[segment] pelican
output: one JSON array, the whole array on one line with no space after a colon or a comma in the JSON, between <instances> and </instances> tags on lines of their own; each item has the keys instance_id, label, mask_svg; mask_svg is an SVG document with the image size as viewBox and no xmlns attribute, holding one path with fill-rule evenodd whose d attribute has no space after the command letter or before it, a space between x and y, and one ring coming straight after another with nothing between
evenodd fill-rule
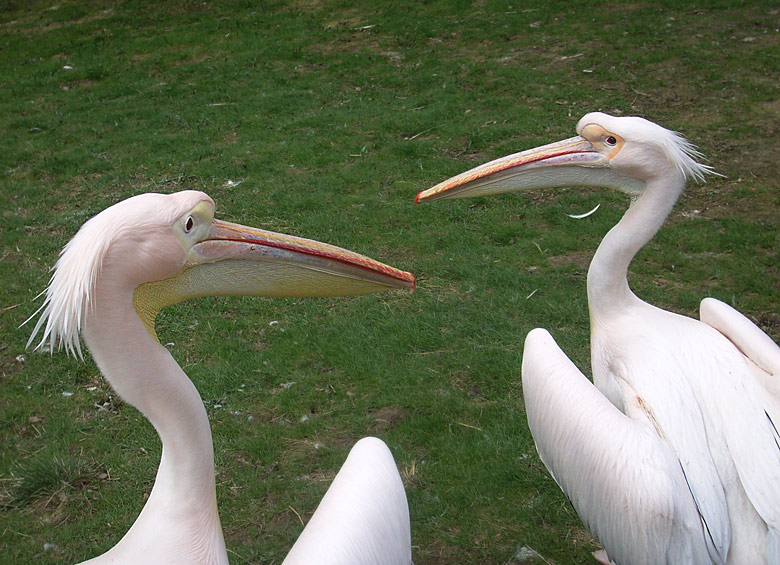
<instances>
[{"instance_id":1,"label":"pelican","mask_svg":"<svg viewBox=\"0 0 780 565\"><path fill-rule=\"evenodd\" d=\"M780 563L780 348L740 312L710 297L701 301L699 321L666 311L640 300L629 288L626 272L633 257L653 237L671 211L688 178L700 180L712 169L696 161L702 155L680 135L639 117L615 117L599 112L586 114L578 123L576 137L500 158L463 173L418 194L416 202L561 186L593 186L622 190L632 201L626 213L602 240L590 264L587 278L593 384L578 370L544 329L533 329L525 339L522 379L527 418L541 458L589 530L600 540L610 559L618 563Z\"/></svg>"},{"instance_id":2,"label":"pelican","mask_svg":"<svg viewBox=\"0 0 780 565\"><path fill-rule=\"evenodd\" d=\"M331 296L354 295L400 287L414 288L415 276L355 253L327 244L216 220L214 201L203 192L185 191L169 195L142 194L115 204L86 222L60 253L28 347L43 328L37 348L65 349L66 353L81 357L80 334L102 373L117 393L152 422L162 442L162 456L150 497L130 529L112 549L86 563L183 563L223 564L228 562L216 501L213 444L207 414L197 390L167 350L157 340L153 321L161 308L190 298L218 295L289 296ZM403 487L390 451L379 439L369 438L358 442L285 563L411 563L408 509Z\"/></svg>"}]
</instances>

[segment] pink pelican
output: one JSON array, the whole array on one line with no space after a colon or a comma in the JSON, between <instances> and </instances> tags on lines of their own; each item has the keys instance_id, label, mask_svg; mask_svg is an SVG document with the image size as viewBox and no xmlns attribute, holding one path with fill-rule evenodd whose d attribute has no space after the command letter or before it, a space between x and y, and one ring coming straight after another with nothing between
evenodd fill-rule
<instances>
[{"instance_id":1,"label":"pink pelican","mask_svg":"<svg viewBox=\"0 0 780 565\"><path fill-rule=\"evenodd\" d=\"M213 199L201 192L185 191L174 194L142 194L115 204L86 222L63 250L57 262L30 343L43 328L38 348L62 349L81 358L80 334L105 378L123 399L138 409L152 422L162 441L162 456L154 485L146 503L130 529L112 549L86 563L136 563L225 564L228 560L216 502L213 444L207 414L197 390L167 350L158 342L153 322L161 308L190 298L218 295L283 296L329 296L356 295L400 287L414 288L415 276L353 252L319 242L215 220ZM403 485L389 450L379 439L367 438L357 443L285 563L379 563L408 565L411 561L409 514Z\"/></svg>"},{"instance_id":2,"label":"pink pelican","mask_svg":"<svg viewBox=\"0 0 780 565\"><path fill-rule=\"evenodd\" d=\"M610 559L618 563L780 563L780 349L765 333L732 307L709 297L701 302L700 321L662 310L641 300L628 288L627 271L634 256L662 226L689 178L700 179L712 169L696 161L701 155L682 136L641 118L589 113L578 122L576 137L491 161L419 193L416 201L469 197L510 191L565 186L590 186L617 189L631 197L631 207L600 243L588 270L587 289L590 318L593 385L568 359L545 329L533 329L525 340L522 381L529 426L541 458L589 530L600 540Z\"/></svg>"}]
</instances>

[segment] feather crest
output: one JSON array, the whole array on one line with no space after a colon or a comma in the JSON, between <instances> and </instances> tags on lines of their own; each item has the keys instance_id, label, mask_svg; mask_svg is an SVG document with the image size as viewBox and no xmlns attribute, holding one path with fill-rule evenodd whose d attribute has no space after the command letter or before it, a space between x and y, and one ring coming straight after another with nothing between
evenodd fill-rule
<instances>
[{"instance_id":1,"label":"feather crest","mask_svg":"<svg viewBox=\"0 0 780 565\"><path fill-rule=\"evenodd\" d=\"M87 221L63 249L56 263L48 287L38 296L45 295L44 303L24 324L40 313L26 347L31 346L43 328L41 340L34 346L35 350L47 349L51 352L64 349L67 354L83 359L79 334L85 318L91 309L95 285L99 275L103 261L112 243L117 230L108 229L112 222L101 221L107 219L104 212Z\"/></svg>"},{"instance_id":2,"label":"feather crest","mask_svg":"<svg viewBox=\"0 0 780 565\"><path fill-rule=\"evenodd\" d=\"M663 129L668 134L659 140L662 150L669 159L686 178L699 182L703 182L706 174L711 174L722 176L714 171L712 166L699 162L705 158L701 152L680 133Z\"/></svg>"}]
</instances>

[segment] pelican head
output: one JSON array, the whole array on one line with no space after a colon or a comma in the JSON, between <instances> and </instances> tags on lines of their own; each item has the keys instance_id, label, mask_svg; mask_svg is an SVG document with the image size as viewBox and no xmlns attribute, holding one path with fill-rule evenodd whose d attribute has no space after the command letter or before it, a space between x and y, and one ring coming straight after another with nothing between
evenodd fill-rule
<instances>
[{"instance_id":1,"label":"pelican head","mask_svg":"<svg viewBox=\"0 0 780 565\"><path fill-rule=\"evenodd\" d=\"M63 250L55 266L41 311L28 347L45 323L42 339L36 347L65 348L66 352L81 356L79 334L94 305L94 297L99 284L119 300L126 295L151 334L155 336L154 319L161 308L195 297L223 295L244 296L339 296L363 294L391 288L416 286L414 276L356 253L323 243L214 219L215 204L207 194L195 191L183 191L173 194L142 194L117 203L86 222Z\"/></svg>"},{"instance_id":2,"label":"pelican head","mask_svg":"<svg viewBox=\"0 0 780 565\"><path fill-rule=\"evenodd\" d=\"M709 166L696 162L702 155L679 134L639 117L617 117L594 111L580 119L576 129L578 136L500 158L462 173L418 194L415 202L451 198L462 198L529 189L568 186L599 186L620 190L635 198L643 192L648 182L658 178L672 175L682 183L690 177L701 181L706 173L712 172Z\"/></svg>"}]
</instances>

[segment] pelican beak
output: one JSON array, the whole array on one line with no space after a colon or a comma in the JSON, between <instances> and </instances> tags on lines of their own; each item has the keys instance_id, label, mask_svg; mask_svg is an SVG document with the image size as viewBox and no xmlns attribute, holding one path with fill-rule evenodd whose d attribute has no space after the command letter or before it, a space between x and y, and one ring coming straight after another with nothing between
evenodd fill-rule
<instances>
[{"instance_id":1,"label":"pelican beak","mask_svg":"<svg viewBox=\"0 0 780 565\"><path fill-rule=\"evenodd\" d=\"M618 175L609 168L609 157L596 150L590 142L582 137L576 136L568 139L510 155L489 162L453 177L418 194L415 199L417 203L430 200L473 197L521 190L568 186L603 186L613 188L623 188L633 180Z\"/></svg>"},{"instance_id":2,"label":"pelican beak","mask_svg":"<svg viewBox=\"0 0 780 565\"><path fill-rule=\"evenodd\" d=\"M198 289L212 295L241 295L291 297L316 296L340 296L364 294L398 287L415 288L416 280L412 274L394 268L357 253L320 242L226 222L214 220L210 236L193 247L185 271L196 271L198 279L209 279L212 286Z\"/></svg>"},{"instance_id":3,"label":"pelican beak","mask_svg":"<svg viewBox=\"0 0 780 565\"><path fill-rule=\"evenodd\" d=\"M134 306L153 336L154 320L160 309L187 299L205 296L261 296L294 297L337 296L357 295L395 288L416 288L415 276L351 251L320 242L226 222L214 220L209 233L199 242L193 245L181 270L170 278L143 284L136 288L134 295Z\"/></svg>"}]
</instances>

